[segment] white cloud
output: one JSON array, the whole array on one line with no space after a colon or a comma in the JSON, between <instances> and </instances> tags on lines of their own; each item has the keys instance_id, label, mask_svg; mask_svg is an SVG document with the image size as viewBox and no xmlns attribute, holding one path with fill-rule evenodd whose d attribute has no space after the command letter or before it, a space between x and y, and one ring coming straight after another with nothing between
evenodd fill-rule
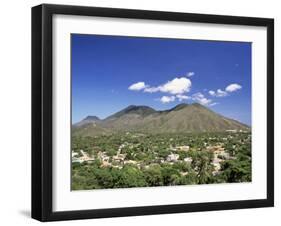
<instances>
[{"instance_id":1,"label":"white cloud","mask_svg":"<svg viewBox=\"0 0 281 226\"><path fill-rule=\"evenodd\" d=\"M224 89L228 92L234 92L242 88L242 86L236 83L234 83L229 85Z\"/></svg>"},{"instance_id":2,"label":"white cloud","mask_svg":"<svg viewBox=\"0 0 281 226\"><path fill-rule=\"evenodd\" d=\"M172 94L182 94L190 91L191 85L191 80L184 77L180 77L182 78L175 78L172 80L167 82L166 84L159 86L159 90L162 92L166 92Z\"/></svg>"},{"instance_id":3,"label":"white cloud","mask_svg":"<svg viewBox=\"0 0 281 226\"><path fill-rule=\"evenodd\" d=\"M192 95L192 100L193 100L203 105L208 106L212 103L212 100L211 99L207 99L202 93L199 92Z\"/></svg>"},{"instance_id":4,"label":"white cloud","mask_svg":"<svg viewBox=\"0 0 281 226\"><path fill-rule=\"evenodd\" d=\"M210 90L208 93L212 96L215 97L224 97L229 95L229 93L234 92L242 88L242 86L238 84L234 83L229 85L224 89L226 90L217 89L217 91Z\"/></svg>"},{"instance_id":5,"label":"white cloud","mask_svg":"<svg viewBox=\"0 0 281 226\"><path fill-rule=\"evenodd\" d=\"M215 96L216 94L216 92L212 90L210 90L209 93L211 96Z\"/></svg>"},{"instance_id":6,"label":"white cloud","mask_svg":"<svg viewBox=\"0 0 281 226\"><path fill-rule=\"evenodd\" d=\"M185 75L188 77L191 77L195 75L195 73L193 72L189 72Z\"/></svg>"},{"instance_id":7,"label":"white cloud","mask_svg":"<svg viewBox=\"0 0 281 226\"><path fill-rule=\"evenodd\" d=\"M165 84L154 87L147 85L143 82L139 82L131 85L129 88L129 90L133 90L137 91L142 90L145 92L150 93L161 92L165 93L169 93L173 95L180 94L182 94L190 91L192 83L191 83L190 79L189 79L185 77L177 78L177 77L170 81L169 81L166 83Z\"/></svg>"},{"instance_id":8,"label":"white cloud","mask_svg":"<svg viewBox=\"0 0 281 226\"><path fill-rule=\"evenodd\" d=\"M136 83L135 83L128 87L129 90L138 91L139 91L146 88L147 87L144 82L138 82Z\"/></svg>"},{"instance_id":9,"label":"white cloud","mask_svg":"<svg viewBox=\"0 0 281 226\"><path fill-rule=\"evenodd\" d=\"M177 97L179 101L181 101L190 99L190 97L185 95L179 94L177 96L176 94L176 99Z\"/></svg>"},{"instance_id":10,"label":"white cloud","mask_svg":"<svg viewBox=\"0 0 281 226\"><path fill-rule=\"evenodd\" d=\"M215 102L214 102L208 105L211 106L209 107L217 105L219 103Z\"/></svg>"},{"instance_id":11,"label":"white cloud","mask_svg":"<svg viewBox=\"0 0 281 226\"><path fill-rule=\"evenodd\" d=\"M227 96L227 92L220 89L217 90L217 95L218 97L222 97Z\"/></svg>"},{"instance_id":12,"label":"white cloud","mask_svg":"<svg viewBox=\"0 0 281 226\"><path fill-rule=\"evenodd\" d=\"M175 78L172 80L162 85L155 87L146 86L144 89L144 92L152 93L159 92L169 93L174 95L177 94L182 94L190 91L192 83L191 83L190 79L183 77L179 78Z\"/></svg>"},{"instance_id":13,"label":"white cloud","mask_svg":"<svg viewBox=\"0 0 281 226\"><path fill-rule=\"evenodd\" d=\"M209 91L209 93L211 96L218 97L224 97L228 95L228 93L227 92L220 89L219 88L216 92L212 90Z\"/></svg>"},{"instance_id":14,"label":"white cloud","mask_svg":"<svg viewBox=\"0 0 281 226\"><path fill-rule=\"evenodd\" d=\"M146 87L144 90L144 92L152 93L160 91L159 88L160 87Z\"/></svg>"},{"instance_id":15,"label":"white cloud","mask_svg":"<svg viewBox=\"0 0 281 226\"><path fill-rule=\"evenodd\" d=\"M190 99L192 98L184 94L190 91L192 84L189 78L183 77L177 78L177 77L161 85L153 87L148 85L143 82L138 82L131 85L128 89L131 90L135 91L139 91L143 90L143 92L150 93L154 93L158 92L167 93L171 95L169 96L166 95L159 99L162 103L167 103L172 102L176 100L181 101Z\"/></svg>"},{"instance_id":16,"label":"white cloud","mask_svg":"<svg viewBox=\"0 0 281 226\"><path fill-rule=\"evenodd\" d=\"M161 102L165 104L165 103L169 103L175 101L176 97L175 99L175 96L162 96L160 100Z\"/></svg>"}]
</instances>

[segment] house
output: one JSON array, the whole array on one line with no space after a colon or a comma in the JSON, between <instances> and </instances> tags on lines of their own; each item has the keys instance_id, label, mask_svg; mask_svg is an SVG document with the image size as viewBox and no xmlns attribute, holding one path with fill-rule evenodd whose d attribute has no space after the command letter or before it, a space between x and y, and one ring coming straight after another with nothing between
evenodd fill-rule
<instances>
[{"instance_id":1,"label":"house","mask_svg":"<svg viewBox=\"0 0 281 226\"><path fill-rule=\"evenodd\" d=\"M72 152L72 162L77 162L81 163L85 161L93 161L94 159L94 158L89 156L88 153L87 153L82 150L80 150L80 152L82 156L80 157L74 157L78 155L78 153L76 152Z\"/></svg>"},{"instance_id":2,"label":"house","mask_svg":"<svg viewBox=\"0 0 281 226\"><path fill-rule=\"evenodd\" d=\"M185 160L184 161L188 163L192 163L192 158L191 157L187 157L183 159Z\"/></svg>"},{"instance_id":3,"label":"house","mask_svg":"<svg viewBox=\"0 0 281 226\"><path fill-rule=\"evenodd\" d=\"M214 158L213 162L212 160L212 164L214 167L214 171L212 172L214 176L215 175L221 170L221 162L225 161L218 158Z\"/></svg>"},{"instance_id":4,"label":"house","mask_svg":"<svg viewBox=\"0 0 281 226\"><path fill-rule=\"evenodd\" d=\"M101 165L101 167L110 167L111 165L111 163L107 161L103 161Z\"/></svg>"},{"instance_id":5,"label":"house","mask_svg":"<svg viewBox=\"0 0 281 226\"><path fill-rule=\"evenodd\" d=\"M122 161L123 163L126 156L126 154L118 154L114 156L113 155L112 160L116 162L120 162L121 163Z\"/></svg>"},{"instance_id":6,"label":"house","mask_svg":"<svg viewBox=\"0 0 281 226\"><path fill-rule=\"evenodd\" d=\"M179 155L177 154L173 154L173 153L169 155L168 155L166 159L166 160L170 162L174 162L178 161L179 157Z\"/></svg>"},{"instance_id":7,"label":"house","mask_svg":"<svg viewBox=\"0 0 281 226\"><path fill-rule=\"evenodd\" d=\"M124 167L121 165L111 165L112 168L122 169Z\"/></svg>"},{"instance_id":8,"label":"house","mask_svg":"<svg viewBox=\"0 0 281 226\"><path fill-rule=\"evenodd\" d=\"M221 168L221 167L220 163L212 163L212 164L214 167L214 171L212 173L213 175L217 175L219 172Z\"/></svg>"},{"instance_id":9,"label":"house","mask_svg":"<svg viewBox=\"0 0 281 226\"><path fill-rule=\"evenodd\" d=\"M213 146L207 146L207 150L214 153L215 155L219 155L220 154L225 153L225 149L220 145L217 145Z\"/></svg>"},{"instance_id":10,"label":"house","mask_svg":"<svg viewBox=\"0 0 281 226\"><path fill-rule=\"evenodd\" d=\"M73 151L72 152L72 158L78 155L78 153Z\"/></svg>"},{"instance_id":11,"label":"house","mask_svg":"<svg viewBox=\"0 0 281 226\"><path fill-rule=\"evenodd\" d=\"M137 162L133 160L126 160L125 159L124 164L133 164L133 165L137 164Z\"/></svg>"},{"instance_id":12,"label":"house","mask_svg":"<svg viewBox=\"0 0 281 226\"><path fill-rule=\"evenodd\" d=\"M181 175L184 176L188 175L188 172L180 172Z\"/></svg>"},{"instance_id":13,"label":"house","mask_svg":"<svg viewBox=\"0 0 281 226\"><path fill-rule=\"evenodd\" d=\"M105 152L98 152L98 157L102 162L106 162L104 161L108 162L109 160L109 156L107 156Z\"/></svg>"},{"instance_id":14,"label":"house","mask_svg":"<svg viewBox=\"0 0 281 226\"><path fill-rule=\"evenodd\" d=\"M229 129L231 130L226 130L226 132L236 133L238 131L234 129L234 130Z\"/></svg>"},{"instance_id":15,"label":"house","mask_svg":"<svg viewBox=\"0 0 281 226\"><path fill-rule=\"evenodd\" d=\"M82 163L84 161L78 158L74 157L72 159L72 163L77 163L75 162L79 163Z\"/></svg>"},{"instance_id":16,"label":"house","mask_svg":"<svg viewBox=\"0 0 281 226\"><path fill-rule=\"evenodd\" d=\"M218 153L217 157L221 157L220 156L225 159L229 159L230 158L230 154L224 151L223 151L219 153Z\"/></svg>"},{"instance_id":17,"label":"house","mask_svg":"<svg viewBox=\"0 0 281 226\"><path fill-rule=\"evenodd\" d=\"M186 146L178 146L176 147L178 151L189 151L190 147L191 146L184 145Z\"/></svg>"}]
</instances>

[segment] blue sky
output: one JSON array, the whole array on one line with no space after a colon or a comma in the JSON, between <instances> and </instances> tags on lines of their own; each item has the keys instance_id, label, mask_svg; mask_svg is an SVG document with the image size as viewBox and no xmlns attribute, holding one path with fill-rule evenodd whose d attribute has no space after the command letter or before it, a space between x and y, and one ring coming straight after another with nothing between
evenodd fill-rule
<instances>
[{"instance_id":1,"label":"blue sky","mask_svg":"<svg viewBox=\"0 0 281 226\"><path fill-rule=\"evenodd\" d=\"M251 43L213 41L168 39L133 37L72 34L71 40L72 56L72 118L73 124L89 115L95 115L104 118L130 105L146 105L159 110L168 109L180 103L189 103L198 102L225 116L235 119L251 126Z\"/></svg>"}]
</instances>

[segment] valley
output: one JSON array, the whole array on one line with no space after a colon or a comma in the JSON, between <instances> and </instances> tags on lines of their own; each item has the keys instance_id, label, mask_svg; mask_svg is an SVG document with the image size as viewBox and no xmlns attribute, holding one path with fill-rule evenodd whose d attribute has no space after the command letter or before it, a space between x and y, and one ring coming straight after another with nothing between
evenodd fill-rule
<instances>
[{"instance_id":1,"label":"valley","mask_svg":"<svg viewBox=\"0 0 281 226\"><path fill-rule=\"evenodd\" d=\"M199 133L175 133L153 134L133 133L129 132L117 134L89 137L73 137L72 144L72 190L78 190L93 189L116 188L139 187L164 186L196 184L228 183L235 182L251 182L251 132L233 132Z\"/></svg>"}]
</instances>

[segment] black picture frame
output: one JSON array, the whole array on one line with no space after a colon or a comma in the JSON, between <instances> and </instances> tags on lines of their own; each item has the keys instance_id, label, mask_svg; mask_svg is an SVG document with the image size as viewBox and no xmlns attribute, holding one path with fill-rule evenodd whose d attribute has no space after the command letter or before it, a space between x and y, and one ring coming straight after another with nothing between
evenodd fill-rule
<instances>
[{"instance_id":1,"label":"black picture frame","mask_svg":"<svg viewBox=\"0 0 281 226\"><path fill-rule=\"evenodd\" d=\"M98 218L130 216L140 215L161 214L202 211L221 210L250 208L265 207L270 207L274 206L274 19L260 18L198 14L123 9L57 5L43 4L32 8L32 218L43 221L71 220L75 219ZM52 17L56 14L123 18L146 19L151 20L174 21L236 25L261 26L267 28L267 151L267 198L265 199L217 202L186 204L175 204L167 205L104 209L80 210L57 212L52 211L52 105Z\"/></svg>"}]
</instances>

